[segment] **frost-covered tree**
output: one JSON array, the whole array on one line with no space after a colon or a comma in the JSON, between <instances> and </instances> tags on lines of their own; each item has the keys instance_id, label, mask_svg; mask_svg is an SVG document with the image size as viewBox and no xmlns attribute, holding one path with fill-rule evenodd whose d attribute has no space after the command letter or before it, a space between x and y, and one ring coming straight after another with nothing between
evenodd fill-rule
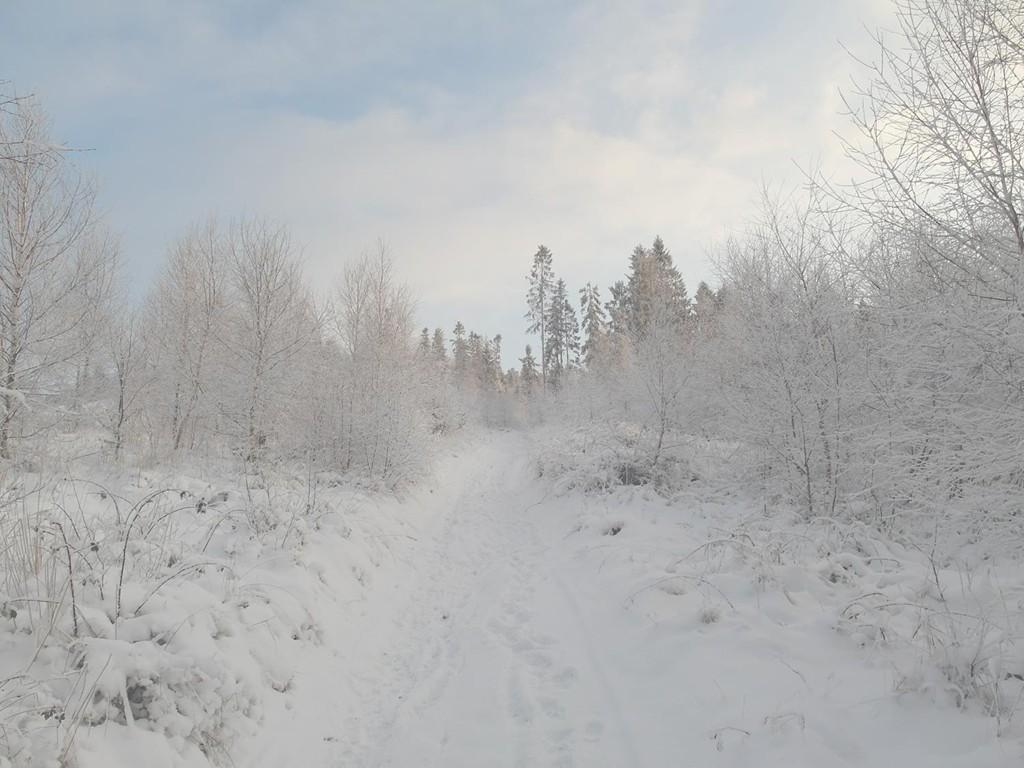
<instances>
[{"instance_id":1,"label":"frost-covered tree","mask_svg":"<svg viewBox=\"0 0 1024 768\"><path fill-rule=\"evenodd\" d=\"M48 121L33 99L19 99L8 102L0 113L0 144L5 148L0 159L0 406L0 457L12 458L19 428L30 411L42 422L29 430L34 431L46 427L42 395L63 390L69 367L84 354L82 339L95 339L96 334L82 329L98 320L96 309L109 289L116 250L108 239L87 237L94 226L93 203L95 193L68 161L66 151L51 140Z\"/></svg>"},{"instance_id":2,"label":"frost-covered tree","mask_svg":"<svg viewBox=\"0 0 1024 768\"><path fill-rule=\"evenodd\" d=\"M438 327L434 330L431 342L431 352L436 361L442 364L447 363L447 354L445 338L443 329Z\"/></svg>"},{"instance_id":3,"label":"frost-covered tree","mask_svg":"<svg viewBox=\"0 0 1024 768\"><path fill-rule=\"evenodd\" d=\"M580 350L584 362L588 367L592 365L605 347L608 330L607 316L601 301L598 286L588 282L580 291L580 300L583 336L583 342Z\"/></svg>"},{"instance_id":4,"label":"frost-covered tree","mask_svg":"<svg viewBox=\"0 0 1024 768\"><path fill-rule=\"evenodd\" d=\"M502 338L500 334L489 340L484 340L482 368L482 385L492 392L500 392L502 388L501 345Z\"/></svg>"},{"instance_id":5,"label":"frost-covered tree","mask_svg":"<svg viewBox=\"0 0 1024 768\"><path fill-rule=\"evenodd\" d=\"M121 459L132 421L136 418L146 390L149 357L142 325L140 309L135 308L121 310L108 319L102 338L102 345L113 374L114 390L114 401L109 420L113 458L116 462Z\"/></svg>"},{"instance_id":6,"label":"frost-covered tree","mask_svg":"<svg viewBox=\"0 0 1024 768\"><path fill-rule=\"evenodd\" d=\"M455 414L453 384L451 380L443 329L435 328L432 334L425 327L421 333L420 342L417 352L425 405L431 421L431 431L436 434L447 432L460 420Z\"/></svg>"},{"instance_id":7,"label":"frost-covered tree","mask_svg":"<svg viewBox=\"0 0 1024 768\"><path fill-rule=\"evenodd\" d=\"M470 372L469 377L474 387L479 391L486 388L486 367L487 363L485 351L485 341L481 335L474 331L470 331L467 340L467 364Z\"/></svg>"},{"instance_id":8,"label":"frost-covered tree","mask_svg":"<svg viewBox=\"0 0 1024 768\"><path fill-rule=\"evenodd\" d=\"M877 39L877 53L848 103L855 132L846 149L864 176L853 188L833 189L833 202L865 223L869 245L845 257L844 264L860 280L859 312L869 349L871 408L886 415L864 446L866 468L874 470L870 505L884 517L955 509L976 515L1006 503L1019 493L1019 462L1007 441L1024 430L1019 361L1024 353L1024 148L1024 39L1020 4L1014 0L983 2L898 0L894 33Z\"/></svg>"},{"instance_id":9,"label":"frost-covered tree","mask_svg":"<svg viewBox=\"0 0 1024 768\"><path fill-rule=\"evenodd\" d=\"M536 360L533 355L531 345L527 344L525 348L524 356L520 360L520 380L523 391L528 396L533 392L540 383L540 373L538 369Z\"/></svg>"},{"instance_id":10,"label":"frost-covered tree","mask_svg":"<svg viewBox=\"0 0 1024 768\"><path fill-rule=\"evenodd\" d=\"M694 296L692 311L695 333L702 335L713 333L716 318L721 308L721 300L714 290L710 288L706 282L701 281Z\"/></svg>"},{"instance_id":11,"label":"frost-covered tree","mask_svg":"<svg viewBox=\"0 0 1024 768\"><path fill-rule=\"evenodd\" d=\"M620 280L612 284L609 290L610 296L609 301L604 305L608 318L608 328L610 334L624 337L628 332L628 321L629 317L628 294L626 283Z\"/></svg>"},{"instance_id":12,"label":"frost-covered tree","mask_svg":"<svg viewBox=\"0 0 1024 768\"><path fill-rule=\"evenodd\" d=\"M466 337L466 331L464 326L459 320L453 329L452 346L452 358L453 372L457 386L463 387L469 374L470 362L469 346Z\"/></svg>"},{"instance_id":13,"label":"frost-covered tree","mask_svg":"<svg viewBox=\"0 0 1024 768\"><path fill-rule=\"evenodd\" d=\"M336 330L343 355L343 378L340 386L341 412L335 444L336 468L358 472L395 484L404 481L421 460L428 419L423 412L424 396L421 376L417 375L413 336L413 303L407 288L396 281L387 248L381 242L375 252L367 255L345 269L335 303Z\"/></svg>"},{"instance_id":14,"label":"frost-covered tree","mask_svg":"<svg viewBox=\"0 0 1024 768\"><path fill-rule=\"evenodd\" d=\"M649 461L652 474L657 472L666 447L666 440L672 431L686 427L686 412L689 382L689 363L685 341L680 329L677 306L670 294L656 294L647 308L645 333L635 341L631 349L631 368L630 375L633 380L633 396L637 399L639 417L650 432Z\"/></svg>"},{"instance_id":15,"label":"frost-covered tree","mask_svg":"<svg viewBox=\"0 0 1024 768\"><path fill-rule=\"evenodd\" d=\"M896 0L896 29L891 37L877 37L877 58L867 67L847 105L856 135L845 145L848 153L866 173L866 179L837 195L843 205L866 213L872 222L900 235L934 277L947 285L960 285L991 302L1013 302L1020 311L1024 231L1024 83L1024 32L1020 23L1021 7L1017 0L990 0L976 4L962 0Z\"/></svg>"},{"instance_id":16,"label":"frost-covered tree","mask_svg":"<svg viewBox=\"0 0 1024 768\"><path fill-rule=\"evenodd\" d=\"M833 514L843 493L844 468L849 462L850 440L859 406L853 391L864 392L853 361L857 352L853 322L856 315L853 286L847 281L839 258L848 243L816 213L815 199L783 202L765 196L761 221L752 226L746 235L729 243L721 265L731 298L728 310L719 318L715 336L707 337L711 356L706 363L713 379L706 386L712 402L712 417L722 435L756 449L751 461L762 477L800 504L808 516Z\"/></svg>"},{"instance_id":17,"label":"frost-covered tree","mask_svg":"<svg viewBox=\"0 0 1024 768\"><path fill-rule=\"evenodd\" d=\"M151 363L155 370L154 382L146 403L151 422L160 434L149 434L154 443L163 438L172 452L194 448L214 433L217 414L215 394L220 377L217 369L224 359L217 339L222 330L228 300L227 245L224 232L215 220L211 218L204 223L194 227L171 248L165 266L149 299L146 326Z\"/></svg>"},{"instance_id":18,"label":"frost-covered tree","mask_svg":"<svg viewBox=\"0 0 1024 768\"><path fill-rule=\"evenodd\" d=\"M263 455L270 441L285 427L277 403L294 383L289 367L316 337L319 321L302 276L302 265L292 247L287 229L262 220L240 221L233 227L227 242L227 276L231 301L225 312L225 329L220 338L232 384L220 404L220 409L246 459L257 460Z\"/></svg>"},{"instance_id":19,"label":"frost-covered tree","mask_svg":"<svg viewBox=\"0 0 1024 768\"><path fill-rule=\"evenodd\" d=\"M617 305L614 310L624 315L625 331L635 339L641 339L649 328L653 312L667 308L674 321L681 324L688 317L690 306L685 284L661 238L657 237L649 250L640 245L636 246L630 258L629 272L622 292L612 294Z\"/></svg>"},{"instance_id":20,"label":"frost-covered tree","mask_svg":"<svg viewBox=\"0 0 1024 768\"><path fill-rule=\"evenodd\" d=\"M555 384L559 383L563 373L573 367L577 361L580 347L579 332L579 324L564 280L558 279L551 294L547 322L548 345L546 350L548 359L547 366L551 382Z\"/></svg>"},{"instance_id":21,"label":"frost-covered tree","mask_svg":"<svg viewBox=\"0 0 1024 768\"><path fill-rule=\"evenodd\" d=\"M657 279L663 284L663 288L670 312L678 319L685 319L689 308L689 300L685 282L675 264L673 258L660 236L656 236L649 252L650 257L656 266Z\"/></svg>"},{"instance_id":22,"label":"frost-covered tree","mask_svg":"<svg viewBox=\"0 0 1024 768\"><path fill-rule=\"evenodd\" d=\"M491 340L491 352L496 370L496 375L500 381L502 373L502 346L503 338L501 334L496 334Z\"/></svg>"}]
</instances>

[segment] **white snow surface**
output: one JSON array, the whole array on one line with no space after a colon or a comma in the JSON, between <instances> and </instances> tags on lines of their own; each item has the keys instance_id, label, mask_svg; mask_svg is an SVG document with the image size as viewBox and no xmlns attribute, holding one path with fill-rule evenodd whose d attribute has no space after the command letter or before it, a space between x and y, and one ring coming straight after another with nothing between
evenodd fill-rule
<instances>
[{"instance_id":1,"label":"white snow surface","mask_svg":"<svg viewBox=\"0 0 1024 768\"><path fill-rule=\"evenodd\" d=\"M559 490L549 478L538 476L531 439L520 433L495 431L467 440L438 461L434 475L402 500L367 496L323 520L292 557L258 559L249 578L311 615L310 632L290 638L254 626L236 642L249 645L266 684L254 724L227 747L233 765L255 768L393 766L397 768L759 766L870 766L987 768L1024 765L1021 733L982 712L979 704L958 700L910 642L894 641L902 614L894 614L884 643L851 618L850 604L866 593L923 588L931 575L923 565L903 555L860 559L838 552L740 498L697 491L667 500L644 488L622 488L598 495ZM75 741L78 768L206 767L208 758L179 740L173 743L139 723L107 723L80 731ZM1011 577L995 573L1003 600L1021 600Z\"/></svg>"}]
</instances>

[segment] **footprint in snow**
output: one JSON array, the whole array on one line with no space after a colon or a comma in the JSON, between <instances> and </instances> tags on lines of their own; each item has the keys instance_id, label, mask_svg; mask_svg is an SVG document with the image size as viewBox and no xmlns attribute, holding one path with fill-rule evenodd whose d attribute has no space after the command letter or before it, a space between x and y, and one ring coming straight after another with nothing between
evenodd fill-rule
<instances>
[{"instance_id":1,"label":"footprint in snow","mask_svg":"<svg viewBox=\"0 0 1024 768\"><path fill-rule=\"evenodd\" d=\"M531 705L522 687L517 675L514 674L510 677L508 686L509 704L509 710L513 719L527 724L532 722L534 713Z\"/></svg>"},{"instance_id":2,"label":"footprint in snow","mask_svg":"<svg viewBox=\"0 0 1024 768\"><path fill-rule=\"evenodd\" d=\"M572 667L565 667L555 675L555 681L561 688L568 688L574 684L578 678L578 673L576 669Z\"/></svg>"},{"instance_id":3,"label":"footprint in snow","mask_svg":"<svg viewBox=\"0 0 1024 768\"><path fill-rule=\"evenodd\" d=\"M553 661L549 654L539 651L535 651L527 654L527 662L533 667L538 670L543 670L550 669L553 665Z\"/></svg>"},{"instance_id":4,"label":"footprint in snow","mask_svg":"<svg viewBox=\"0 0 1024 768\"><path fill-rule=\"evenodd\" d=\"M566 714L564 707L555 699L548 697L542 697L539 701L540 706L545 715L553 719L564 719Z\"/></svg>"}]
</instances>

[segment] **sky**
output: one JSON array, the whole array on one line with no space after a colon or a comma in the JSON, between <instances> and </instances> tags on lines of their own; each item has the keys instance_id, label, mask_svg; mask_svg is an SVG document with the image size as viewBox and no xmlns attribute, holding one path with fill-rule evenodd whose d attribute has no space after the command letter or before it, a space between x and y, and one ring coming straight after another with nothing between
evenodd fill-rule
<instances>
[{"instance_id":1,"label":"sky","mask_svg":"<svg viewBox=\"0 0 1024 768\"><path fill-rule=\"evenodd\" d=\"M581 1L365 0L53 1L0 0L0 78L37 97L53 120L55 138L76 149L75 161L98 182L100 209L121 240L123 263L136 296L144 295L173 240L211 213L223 218L262 215L290 226L314 287L326 295L346 264L384 240L402 277L418 298L419 324L451 328L457 319L486 336L504 335L506 365L514 365L525 342L525 276L539 243L553 250L555 270L574 292L589 280L604 288L623 276L630 250L661 235L693 292L701 280L716 281L710 254L726 235L741 231L766 183L783 190L799 183L803 167L846 172L836 132L844 128L840 92L856 69L844 47L870 55L867 31L889 22L888 0L663 0Z\"/></svg>"}]
</instances>

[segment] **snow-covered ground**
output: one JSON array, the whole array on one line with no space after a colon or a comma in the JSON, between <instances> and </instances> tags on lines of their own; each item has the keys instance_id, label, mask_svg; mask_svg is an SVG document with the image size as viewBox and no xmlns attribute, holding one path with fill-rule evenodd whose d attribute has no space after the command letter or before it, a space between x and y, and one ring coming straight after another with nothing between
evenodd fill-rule
<instances>
[{"instance_id":1,"label":"snow-covered ground","mask_svg":"<svg viewBox=\"0 0 1024 768\"><path fill-rule=\"evenodd\" d=\"M914 643L911 601L899 595L926 592L932 569L903 552L851 555L875 543L844 544L752 507L749 501L700 488L667 500L640 486L595 495L559 490L549 477L538 477L534 443L522 433L496 431L465 440L438 461L434 475L402 500L355 494L311 529L301 524L296 546L233 561L248 563L232 598L246 628L199 642L206 625L175 614L189 645L175 651L202 667L202 652L241 654L254 680L239 690L255 699L238 718L225 720L225 750L233 765L269 768L285 766L352 767L609 766L911 766L981 768L1024 765L1021 733L1011 719L986 716L978 702L960 700ZM81 727L74 740L78 768L208 766L206 755L156 734L147 722L119 723L113 717L95 727ZM1014 573L989 575L1003 604L1019 607L1022 594ZM149 606L147 627L159 624L166 606ZM227 534L213 545L236 551ZM237 601L246 590L266 600Z\"/></svg>"},{"instance_id":2,"label":"snow-covered ground","mask_svg":"<svg viewBox=\"0 0 1024 768\"><path fill-rule=\"evenodd\" d=\"M816 558L806 567L762 563L701 547L750 515L736 501L712 503L695 495L687 505L670 504L648 491L627 488L609 496L553 495L537 476L526 437L496 432L488 440L447 461L399 562L383 563L366 598L338 623L337 647L305 660L283 719L268 723L238 763L268 767L294 764L294 754L304 754L303 765L384 766L846 766L1011 766L1024 759L1019 739L997 738L995 720L927 693L900 693L899 656L840 628L840 612L861 587L833 577L830 563Z\"/></svg>"},{"instance_id":3,"label":"snow-covered ground","mask_svg":"<svg viewBox=\"0 0 1024 768\"><path fill-rule=\"evenodd\" d=\"M671 505L647 491L630 489L605 497L546 494L523 437L505 433L490 440L485 460L461 479L465 487L417 548L412 588L392 603L389 621L364 630L357 620L352 628L368 647L362 681L337 733L338 765L387 766L888 766L1011 766L1024 759L1019 740L996 738L994 720L921 694L898 695L895 662L876 647L862 647L836 625L853 586L834 582L821 561L817 571L782 566L777 581L755 563L725 555L685 557L710 541L722 539L722 527L742 523L743 510L734 503Z\"/></svg>"}]
</instances>

